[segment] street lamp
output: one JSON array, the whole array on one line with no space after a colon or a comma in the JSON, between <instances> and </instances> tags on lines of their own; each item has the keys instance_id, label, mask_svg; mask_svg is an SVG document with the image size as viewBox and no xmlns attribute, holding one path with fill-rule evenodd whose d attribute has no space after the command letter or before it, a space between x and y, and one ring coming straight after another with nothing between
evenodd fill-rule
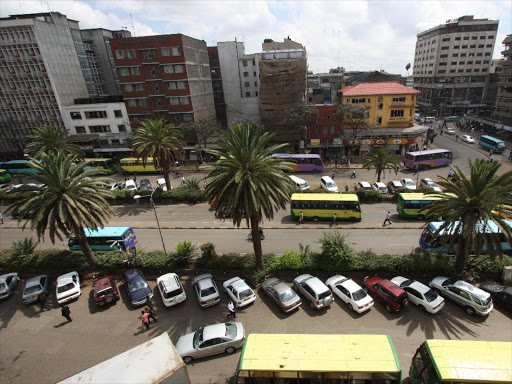
<instances>
[{"instance_id":1,"label":"street lamp","mask_svg":"<svg viewBox=\"0 0 512 384\"><path fill-rule=\"evenodd\" d=\"M146 195L147 196L135 195L133 198L136 200L140 200L138 199L149 197L150 204L153 208L157 224L160 235L163 248L164 252L164 255L167 256L166 250L163 237L160 226L156 210L156 207L154 203L153 196L154 192L156 191L158 187L155 187L150 196Z\"/></svg>"}]
</instances>

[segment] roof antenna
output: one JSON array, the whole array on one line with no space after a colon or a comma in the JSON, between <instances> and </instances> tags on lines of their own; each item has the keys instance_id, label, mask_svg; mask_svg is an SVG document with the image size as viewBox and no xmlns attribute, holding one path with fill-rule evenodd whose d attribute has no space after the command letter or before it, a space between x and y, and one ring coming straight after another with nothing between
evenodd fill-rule
<instances>
[{"instance_id":1,"label":"roof antenna","mask_svg":"<svg viewBox=\"0 0 512 384\"><path fill-rule=\"evenodd\" d=\"M132 27L132 29L134 37L136 37L134 26L132 15L130 12L130 16Z\"/></svg>"}]
</instances>

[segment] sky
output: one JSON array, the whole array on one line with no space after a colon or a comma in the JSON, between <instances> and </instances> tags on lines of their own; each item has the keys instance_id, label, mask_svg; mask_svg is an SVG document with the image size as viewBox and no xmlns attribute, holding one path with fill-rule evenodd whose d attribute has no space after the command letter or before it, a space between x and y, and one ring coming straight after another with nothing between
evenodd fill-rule
<instances>
[{"instance_id":1,"label":"sky","mask_svg":"<svg viewBox=\"0 0 512 384\"><path fill-rule=\"evenodd\" d=\"M0 5L0 16L4 17L13 14L57 11L79 22L81 28L127 29L135 36L180 33L206 41L208 46L214 46L218 42L235 40L244 42L246 54L261 52L261 44L266 37L280 42L287 37L304 45L307 49L309 70L315 73L322 73L339 66L348 71L384 70L391 73L406 75L405 65L413 62L416 36L420 32L464 15L473 15L477 18L486 18L500 21L493 59L500 59L503 48L501 43L507 34L512 34L512 1L404 1L334 1L265 1L248 1L132 0L69 1L65 0L1 0Z\"/></svg>"}]
</instances>

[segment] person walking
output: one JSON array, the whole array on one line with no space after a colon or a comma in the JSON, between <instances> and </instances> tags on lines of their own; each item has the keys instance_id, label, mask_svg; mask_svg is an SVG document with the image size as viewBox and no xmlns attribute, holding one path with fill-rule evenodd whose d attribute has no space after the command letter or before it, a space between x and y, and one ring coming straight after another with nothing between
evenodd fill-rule
<instances>
[{"instance_id":1,"label":"person walking","mask_svg":"<svg viewBox=\"0 0 512 384\"><path fill-rule=\"evenodd\" d=\"M458 141L459 137L460 136L456 135L456 143Z\"/></svg>"},{"instance_id":2,"label":"person walking","mask_svg":"<svg viewBox=\"0 0 512 384\"><path fill-rule=\"evenodd\" d=\"M335 165L335 168L339 167L338 166L338 161L336 157L334 161Z\"/></svg>"},{"instance_id":3,"label":"person walking","mask_svg":"<svg viewBox=\"0 0 512 384\"><path fill-rule=\"evenodd\" d=\"M351 160L349 157L347 160L347 166L350 167L351 161Z\"/></svg>"},{"instance_id":4,"label":"person walking","mask_svg":"<svg viewBox=\"0 0 512 384\"><path fill-rule=\"evenodd\" d=\"M148 322L150 322L150 318L157 322L157 320L155 316L154 317L155 312L154 310L148 307L145 307L145 313L147 313L149 314L148 318Z\"/></svg>"},{"instance_id":5,"label":"person walking","mask_svg":"<svg viewBox=\"0 0 512 384\"><path fill-rule=\"evenodd\" d=\"M150 328L149 319L149 313L145 312L146 311L141 311L141 316L142 326L145 326L146 328L146 330Z\"/></svg>"},{"instance_id":6,"label":"person walking","mask_svg":"<svg viewBox=\"0 0 512 384\"><path fill-rule=\"evenodd\" d=\"M335 177L335 176L334 172L331 177L332 179L333 181Z\"/></svg>"},{"instance_id":7,"label":"person walking","mask_svg":"<svg viewBox=\"0 0 512 384\"><path fill-rule=\"evenodd\" d=\"M155 313L154 307L152 301L152 299L150 295L149 294L146 298L145 305L150 309L152 313Z\"/></svg>"},{"instance_id":8,"label":"person walking","mask_svg":"<svg viewBox=\"0 0 512 384\"><path fill-rule=\"evenodd\" d=\"M334 226L332 225L338 226L336 213L334 213L332 217L331 223L330 227Z\"/></svg>"},{"instance_id":9,"label":"person walking","mask_svg":"<svg viewBox=\"0 0 512 384\"><path fill-rule=\"evenodd\" d=\"M39 294L36 300L39 305L40 305L41 311L41 312L46 309L47 310L49 310L50 309L46 307L46 295L48 295L44 292L40 294Z\"/></svg>"},{"instance_id":10,"label":"person walking","mask_svg":"<svg viewBox=\"0 0 512 384\"><path fill-rule=\"evenodd\" d=\"M349 191L349 187L347 184L345 187L345 192L348 192Z\"/></svg>"},{"instance_id":11,"label":"person walking","mask_svg":"<svg viewBox=\"0 0 512 384\"><path fill-rule=\"evenodd\" d=\"M387 211L386 218L384 221L383 226L385 226L387 221L388 223L389 221L390 226L392 223L391 219L390 221L391 215L390 211Z\"/></svg>"},{"instance_id":12,"label":"person walking","mask_svg":"<svg viewBox=\"0 0 512 384\"><path fill-rule=\"evenodd\" d=\"M448 174L448 179L452 179L452 171L453 170L449 169Z\"/></svg>"},{"instance_id":13,"label":"person walking","mask_svg":"<svg viewBox=\"0 0 512 384\"><path fill-rule=\"evenodd\" d=\"M352 171L352 173L350 179L356 178L356 173L354 168Z\"/></svg>"},{"instance_id":14,"label":"person walking","mask_svg":"<svg viewBox=\"0 0 512 384\"><path fill-rule=\"evenodd\" d=\"M185 178L183 174L181 177L181 184L184 185L185 183Z\"/></svg>"},{"instance_id":15,"label":"person walking","mask_svg":"<svg viewBox=\"0 0 512 384\"><path fill-rule=\"evenodd\" d=\"M71 312L68 306L66 305L62 307L61 312L62 316L66 318L68 322L72 322L72 317L71 319L70 312Z\"/></svg>"},{"instance_id":16,"label":"person walking","mask_svg":"<svg viewBox=\"0 0 512 384\"><path fill-rule=\"evenodd\" d=\"M4 224L4 220L3 215L0 211L0 224Z\"/></svg>"},{"instance_id":17,"label":"person walking","mask_svg":"<svg viewBox=\"0 0 512 384\"><path fill-rule=\"evenodd\" d=\"M303 213L301 210L299 218L299 224L303 224Z\"/></svg>"},{"instance_id":18,"label":"person walking","mask_svg":"<svg viewBox=\"0 0 512 384\"><path fill-rule=\"evenodd\" d=\"M489 157L491 164L494 160L494 155L492 152Z\"/></svg>"},{"instance_id":19,"label":"person walking","mask_svg":"<svg viewBox=\"0 0 512 384\"><path fill-rule=\"evenodd\" d=\"M228 313L227 318L231 317L231 318L235 319L236 317L236 308L233 302L231 300L228 304L228 308L229 314Z\"/></svg>"}]
</instances>

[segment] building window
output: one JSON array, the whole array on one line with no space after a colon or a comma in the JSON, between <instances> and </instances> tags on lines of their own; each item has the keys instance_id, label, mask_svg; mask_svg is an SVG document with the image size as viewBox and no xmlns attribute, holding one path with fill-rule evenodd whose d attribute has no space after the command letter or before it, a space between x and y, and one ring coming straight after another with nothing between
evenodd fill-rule
<instances>
[{"instance_id":1,"label":"building window","mask_svg":"<svg viewBox=\"0 0 512 384\"><path fill-rule=\"evenodd\" d=\"M86 133L85 126L77 126L75 127L77 134L84 134Z\"/></svg>"},{"instance_id":2,"label":"building window","mask_svg":"<svg viewBox=\"0 0 512 384\"><path fill-rule=\"evenodd\" d=\"M76 120L81 120L82 118L80 112L70 112L70 115L71 119Z\"/></svg>"},{"instance_id":3,"label":"building window","mask_svg":"<svg viewBox=\"0 0 512 384\"><path fill-rule=\"evenodd\" d=\"M462 37L459 36L455 37L456 42L457 41L460 41L462 39L460 38Z\"/></svg>"},{"instance_id":4,"label":"building window","mask_svg":"<svg viewBox=\"0 0 512 384\"><path fill-rule=\"evenodd\" d=\"M119 71L119 75L122 77L129 76L130 74L129 68L120 68Z\"/></svg>"},{"instance_id":5,"label":"building window","mask_svg":"<svg viewBox=\"0 0 512 384\"><path fill-rule=\"evenodd\" d=\"M320 127L321 126L317 125L315 131L317 136L318 135L320 134Z\"/></svg>"},{"instance_id":6,"label":"building window","mask_svg":"<svg viewBox=\"0 0 512 384\"><path fill-rule=\"evenodd\" d=\"M383 109L383 103L379 103L378 105L378 109L381 110Z\"/></svg>"},{"instance_id":7,"label":"building window","mask_svg":"<svg viewBox=\"0 0 512 384\"><path fill-rule=\"evenodd\" d=\"M450 40L449 36L448 38L444 38L443 37L442 42L446 42L450 41Z\"/></svg>"},{"instance_id":8,"label":"building window","mask_svg":"<svg viewBox=\"0 0 512 384\"><path fill-rule=\"evenodd\" d=\"M256 82L254 82L254 86L256 86L257 88L258 84L257 82Z\"/></svg>"},{"instance_id":9,"label":"building window","mask_svg":"<svg viewBox=\"0 0 512 384\"><path fill-rule=\"evenodd\" d=\"M484 44L480 44L482 45L478 45L478 48L484 48Z\"/></svg>"},{"instance_id":10,"label":"building window","mask_svg":"<svg viewBox=\"0 0 512 384\"><path fill-rule=\"evenodd\" d=\"M476 40L479 38L476 36L472 36L472 40Z\"/></svg>"},{"instance_id":11,"label":"building window","mask_svg":"<svg viewBox=\"0 0 512 384\"><path fill-rule=\"evenodd\" d=\"M447 58L448 56L448 54L444 54L439 56L441 57L439 58Z\"/></svg>"},{"instance_id":12,"label":"building window","mask_svg":"<svg viewBox=\"0 0 512 384\"><path fill-rule=\"evenodd\" d=\"M377 116L377 117L376 121L377 125L381 125L382 123L382 116Z\"/></svg>"},{"instance_id":13,"label":"building window","mask_svg":"<svg viewBox=\"0 0 512 384\"><path fill-rule=\"evenodd\" d=\"M132 92L133 90L133 85L131 84L124 84L123 87L124 91L127 92Z\"/></svg>"},{"instance_id":14,"label":"building window","mask_svg":"<svg viewBox=\"0 0 512 384\"><path fill-rule=\"evenodd\" d=\"M481 61L475 61L475 64L481 64Z\"/></svg>"},{"instance_id":15,"label":"building window","mask_svg":"<svg viewBox=\"0 0 512 384\"><path fill-rule=\"evenodd\" d=\"M106 133L111 132L110 126L108 125L99 125L95 126L89 126L89 129L90 133Z\"/></svg>"},{"instance_id":16,"label":"building window","mask_svg":"<svg viewBox=\"0 0 512 384\"><path fill-rule=\"evenodd\" d=\"M451 62L451 65L457 65L457 62Z\"/></svg>"},{"instance_id":17,"label":"building window","mask_svg":"<svg viewBox=\"0 0 512 384\"><path fill-rule=\"evenodd\" d=\"M114 116L117 118L122 118L122 111L120 110L114 110Z\"/></svg>"},{"instance_id":18,"label":"building window","mask_svg":"<svg viewBox=\"0 0 512 384\"><path fill-rule=\"evenodd\" d=\"M106 118L107 116L107 115L106 111L86 111L85 114L86 119L91 119Z\"/></svg>"},{"instance_id":19,"label":"building window","mask_svg":"<svg viewBox=\"0 0 512 384\"><path fill-rule=\"evenodd\" d=\"M331 129L331 134L335 134L335 128L332 124Z\"/></svg>"},{"instance_id":20,"label":"building window","mask_svg":"<svg viewBox=\"0 0 512 384\"><path fill-rule=\"evenodd\" d=\"M406 97L393 97L392 100L394 102L404 102L406 101Z\"/></svg>"},{"instance_id":21,"label":"building window","mask_svg":"<svg viewBox=\"0 0 512 384\"><path fill-rule=\"evenodd\" d=\"M469 36L465 36L464 35L463 40L469 40Z\"/></svg>"},{"instance_id":22,"label":"building window","mask_svg":"<svg viewBox=\"0 0 512 384\"><path fill-rule=\"evenodd\" d=\"M184 114L183 116L183 120L186 121L191 121L193 116L191 115L193 114Z\"/></svg>"},{"instance_id":23,"label":"building window","mask_svg":"<svg viewBox=\"0 0 512 384\"><path fill-rule=\"evenodd\" d=\"M170 56L171 52L170 51L170 47L162 47L161 46L160 51L161 56L165 57Z\"/></svg>"},{"instance_id":24,"label":"building window","mask_svg":"<svg viewBox=\"0 0 512 384\"><path fill-rule=\"evenodd\" d=\"M461 47L458 45L453 47L454 49L458 49Z\"/></svg>"},{"instance_id":25,"label":"building window","mask_svg":"<svg viewBox=\"0 0 512 384\"><path fill-rule=\"evenodd\" d=\"M118 126L118 131L121 132L126 132L126 126L123 124L119 125Z\"/></svg>"},{"instance_id":26,"label":"building window","mask_svg":"<svg viewBox=\"0 0 512 384\"><path fill-rule=\"evenodd\" d=\"M492 48L492 44L487 44L486 47L488 48Z\"/></svg>"},{"instance_id":27,"label":"building window","mask_svg":"<svg viewBox=\"0 0 512 384\"><path fill-rule=\"evenodd\" d=\"M493 39L494 37L494 35L489 35L488 37L489 39Z\"/></svg>"},{"instance_id":28,"label":"building window","mask_svg":"<svg viewBox=\"0 0 512 384\"><path fill-rule=\"evenodd\" d=\"M490 52L487 52L483 55L487 56L490 56Z\"/></svg>"},{"instance_id":29,"label":"building window","mask_svg":"<svg viewBox=\"0 0 512 384\"><path fill-rule=\"evenodd\" d=\"M250 82L244 82L244 86L247 87L251 86L250 85Z\"/></svg>"},{"instance_id":30,"label":"building window","mask_svg":"<svg viewBox=\"0 0 512 384\"><path fill-rule=\"evenodd\" d=\"M481 36L480 37L481 40L485 40L486 36L485 38L485 35Z\"/></svg>"},{"instance_id":31,"label":"building window","mask_svg":"<svg viewBox=\"0 0 512 384\"><path fill-rule=\"evenodd\" d=\"M396 110L391 110L390 117L404 117L404 111L403 109L400 109Z\"/></svg>"},{"instance_id":32,"label":"building window","mask_svg":"<svg viewBox=\"0 0 512 384\"><path fill-rule=\"evenodd\" d=\"M476 45L470 45L471 50L472 49L476 48Z\"/></svg>"},{"instance_id":33,"label":"building window","mask_svg":"<svg viewBox=\"0 0 512 384\"><path fill-rule=\"evenodd\" d=\"M138 99L138 102L139 106L147 106L147 102L146 99Z\"/></svg>"},{"instance_id":34,"label":"building window","mask_svg":"<svg viewBox=\"0 0 512 384\"><path fill-rule=\"evenodd\" d=\"M468 46L466 45L462 45L462 49L467 49Z\"/></svg>"},{"instance_id":35,"label":"building window","mask_svg":"<svg viewBox=\"0 0 512 384\"><path fill-rule=\"evenodd\" d=\"M454 70L450 70L450 73L454 73L457 71L453 69Z\"/></svg>"},{"instance_id":36,"label":"building window","mask_svg":"<svg viewBox=\"0 0 512 384\"><path fill-rule=\"evenodd\" d=\"M256 78L257 74L256 71L255 73L254 71L253 74Z\"/></svg>"},{"instance_id":37,"label":"building window","mask_svg":"<svg viewBox=\"0 0 512 384\"><path fill-rule=\"evenodd\" d=\"M177 97L171 97L170 100L170 104L173 105L179 105L179 98Z\"/></svg>"},{"instance_id":38,"label":"building window","mask_svg":"<svg viewBox=\"0 0 512 384\"><path fill-rule=\"evenodd\" d=\"M248 66L248 61L247 60L243 60L243 66L246 67Z\"/></svg>"},{"instance_id":39,"label":"building window","mask_svg":"<svg viewBox=\"0 0 512 384\"><path fill-rule=\"evenodd\" d=\"M378 102L382 102L383 101L383 97L381 96L378 97Z\"/></svg>"},{"instance_id":40,"label":"building window","mask_svg":"<svg viewBox=\"0 0 512 384\"><path fill-rule=\"evenodd\" d=\"M258 92L255 92L255 96L258 96Z\"/></svg>"},{"instance_id":41,"label":"building window","mask_svg":"<svg viewBox=\"0 0 512 384\"><path fill-rule=\"evenodd\" d=\"M135 99L128 99L130 100L126 100L127 105L130 107L136 107L137 105L137 103Z\"/></svg>"},{"instance_id":42,"label":"building window","mask_svg":"<svg viewBox=\"0 0 512 384\"><path fill-rule=\"evenodd\" d=\"M158 83L154 83L153 85L154 91L159 91L159 85Z\"/></svg>"},{"instance_id":43,"label":"building window","mask_svg":"<svg viewBox=\"0 0 512 384\"><path fill-rule=\"evenodd\" d=\"M467 63L468 65L473 64L473 61L468 61Z\"/></svg>"},{"instance_id":44,"label":"building window","mask_svg":"<svg viewBox=\"0 0 512 384\"><path fill-rule=\"evenodd\" d=\"M328 133L328 128L330 127L326 126L323 126L323 135L327 135Z\"/></svg>"},{"instance_id":45,"label":"building window","mask_svg":"<svg viewBox=\"0 0 512 384\"><path fill-rule=\"evenodd\" d=\"M252 61L253 66L257 65L256 64L255 60L252 60Z\"/></svg>"},{"instance_id":46,"label":"building window","mask_svg":"<svg viewBox=\"0 0 512 384\"><path fill-rule=\"evenodd\" d=\"M440 70L437 72L441 74L442 73L446 73L446 70Z\"/></svg>"},{"instance_id":47,"label":"building window","mask_svg":"<svg viewBox=\"0 0 512 384\"><path fill-rule=\"evenodd\" d=\"M136 57L135 50L131 49L127 50L126 49L127 58L130 59L135 59Z\"/></svg>"},{"instance_id":48,"label":"building window","mask_svg":"<svg viewBox=\"0 0 512 384\"><path fill-rule=\"evenodd\" d=\"M353 104L361 103L365 103L366 101L366 99L364 98L353 98L351 102Z\"/></svg>"},{"instance_id":49,"label":"building window","mask_svg":"<svg viewBox=\"0 0 512 384\"><path fill-rule=\"evenodd\" d=\"M487 68L483 68L482 71L483 72L487 72Z\"/></svg>"},{"instance_id":50,"label":"building window","mask_svg":"<svg viewBox=\"0 0 512 384\"><path fill-rule=\"evenodd\" d=\"M140 74L139 67L131 67L130 70L131 70L131 74L134 75L138 75Z\"/></svg>"},{"instance_id":51,"label":"building window","mask_svg":"<svg viewBox=\"0 0 512 384\"><path fill-rule=\"evenodd\" d=\"M457 57L460 55L456 54L452 54L452 57Z\"/></svg>"},{"instance_id":52,"label":"building window","mask_svg":"<svg viewBox=\"0 0 512 384\"><path fill-rule=\"evenodd\" d=\"M250 97L250 92L246 92L245 95L246 97Z\"/></svg>"},{"instance_id":53,"label":"building window","mask_svg":"<svg viewBox=\"0 0 512 384\"><path fill-rule=\"evenodd\" d=\"M119 59L124 59L125 57L125 51L123 50L118 50L114 51L116 52L116 58Z\"/></svg>"},{"instance_id":54,"label":"building window","mask_svg":"<svg viewBox=\"0 0 512 384\"><path fill-rule=\"evenodd\" d=\"M458 72L459 73L463 73L463 69L459 69Z\"/></svg>"},{"instance_id":55,"label":"building window","mask_svg":"<svg viewBox=\"0 0 512 384\"><path fill-rule=\"evenodd\" d=\"M247 72L245 72L243 73L244 77L249 77L249 73Z\"/></svg>"},{"instance_id":56,"label":"building window","mask_svg":"<svg viewBox=\"0 0 512 384\"><path fill-rule=\"evenodd\" d=\"M466 53L462 53L461 56L462 57L466 57Z\"/></svg>"},{"instance_id":57,"label":"building window","mask_svg":"<svg viewBox=\"0 0 512 384\"><path fill-rule=\"evenodd\" d=\"M181 51L180 47L171 47L171 52L172 56L181 56Z\"/></svg>"},{"instance_id":58,"label":"building window","mask_svg":"<svg viewBox=\"0 0 512 384\"><path fill-rule=\"evenodd\" d=\"M445 66L448 64L446 62L443 62L439 63L439 66Z\"/></svg>"}]
</instances>

